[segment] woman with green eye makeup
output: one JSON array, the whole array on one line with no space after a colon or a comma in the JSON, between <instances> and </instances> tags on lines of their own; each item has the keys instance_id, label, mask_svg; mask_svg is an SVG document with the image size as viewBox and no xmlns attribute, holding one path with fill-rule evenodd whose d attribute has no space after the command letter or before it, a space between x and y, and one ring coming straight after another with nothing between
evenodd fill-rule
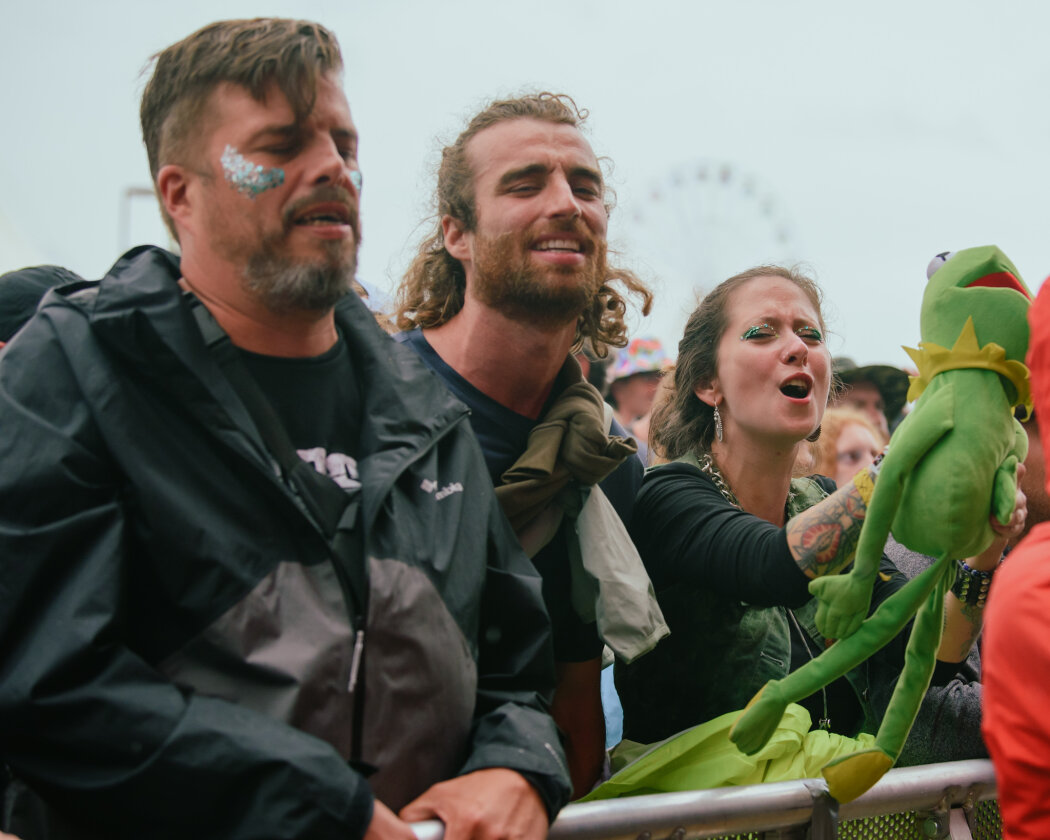
<instances>
[{"instance_id":1,"label":"woman with green eye makeup","mask_svg":"<svg viewBox=\"0 0 1050 840\"><path fill-rule=\"evenodd\" d=\"M820 653L830 643L817 632L807 583L819 576L838 573L851 562L878 469L876 462L839 489L830 478L792 476L800 445L818 436L833 379L818 286L799 271L764 265L730 278L711 292L691 315L680 343L678 361L653 412L649 440L666 463L649 470L636 501L631 530L672 633L654 651L627 666L617 663L616 684L624 707L624 738L643 743L656 742L720 715L742 709L768 680L781 678ZM868 697L896 679L902 664L909 629L853 672L803 701L814 727L851 737L875 731L883 709L874 709ZM950 681L979 631L979 621L954 610L944 633L934 685ZM872 610L907 581L886 557L872 600ZM988 549L1001 553L1006 539Z\"/></svg>"}]
</instances>

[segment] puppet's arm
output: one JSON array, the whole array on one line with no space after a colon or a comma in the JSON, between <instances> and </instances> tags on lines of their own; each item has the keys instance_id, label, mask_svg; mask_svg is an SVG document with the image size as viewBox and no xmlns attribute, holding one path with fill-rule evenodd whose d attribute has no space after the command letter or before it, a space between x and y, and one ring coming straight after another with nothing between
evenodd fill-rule
<instances>
[{"instance_id":1,"label":"puppet's arm","mask_svg":"<svg viewBox=\"0 0 1050 840\"><path fill-rule=\"evenodd\" d=\"M965 659L981 631L984 607L984 603L972 604L966 603L950 592L946 597L944 629L937 655L938 660L946 662L957 662ZM1010 472L1016 475L1014 494L1010 500L1011 516L1005 524L1000 523L995 512L990 517L990 525L998 535L985 551L965 561L967 566L977 571L992 571L997 567L1008 542L1018 537L1024 530L1027 513L1027 498L1018 484L1024 473L1024 463L1016 465Z\"/></svg>"},{"instance_id":2,"label":"puppet's arm","mask_svg":"<svg viewBox=\"0 0 1050 840\"><path fill-rule=\"evenodd\" d=\"M853 634L867 615L874 581L882 549L889 531L888 522L892 521L903 487L894 470L880 477L880 493L872 499L868 512L868 525L861 532L854 567L849 573L820 578L809 583L809 591L818 602L815 620L820 631L828 639L845 638ZM870 478L865 470L852 479L871 498Z\"/></svg>"},{"instance_id":3,"label":"puppet's arm","mask_svg":"<svg viewBox=\"0 0 1050 840\"><path fill-rule=\"evenodd\" d=\"M932 446L953 427L954 390L950 385L931 394L920 415L919 410L902 425L894 436L879 473L879 491L871 496L866 525L861 532L854 568L847 574L817 579L809 584L810 593L819 601L816 617L817 627L826 638L846 638L855 632L868 613L872 588L886 540L898 508L905 481ZM853 481L862 487L867 475L862 471Z\"/></svg>"},{"instance_id":4,"label":"puppet's arm","mask_svg":"<svg viewBox=\"0 0 1050 840\"><path fill-rule=\"evenodd\" d=\"M1000 524L1007 527L1010 523L1011 516L1015 514L1020 499L1016 498L1016 494L1018 483L1023 473L1019 474L1018 470L1024 470L1023 463L1028 451L1028 438L1024 428L1015 418L1013 422L1014 436L1014 448L997 470L994 478L992 504L993 513ZM995 529L1002 534L1002 529Z\"/></svg>"}]
</instances>

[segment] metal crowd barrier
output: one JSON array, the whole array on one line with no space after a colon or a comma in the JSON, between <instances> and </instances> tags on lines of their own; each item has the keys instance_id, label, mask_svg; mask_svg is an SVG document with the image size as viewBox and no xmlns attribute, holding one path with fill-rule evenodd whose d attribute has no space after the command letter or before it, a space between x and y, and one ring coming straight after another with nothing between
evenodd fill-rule
<instances>
[{"instance_id":1,"label":"metal crowd barrier","mask_svg":"<svg viewBox=\"0 0 1050 840\"><path fill-rule=\"evenodd\" d=\"M840 804L830 797L823 779L816 779L632 797L566 806L552 826L548 840L691 840L705 838L830 840L834 838L906 840L910 838L950 838L954 840L998 840L1001 836L994 771L989 760L970 760L890 770L871 790L853 802ZM430 820L412 825L418 840L443 840L443 824Z\"/></svg>"}]
</instances>

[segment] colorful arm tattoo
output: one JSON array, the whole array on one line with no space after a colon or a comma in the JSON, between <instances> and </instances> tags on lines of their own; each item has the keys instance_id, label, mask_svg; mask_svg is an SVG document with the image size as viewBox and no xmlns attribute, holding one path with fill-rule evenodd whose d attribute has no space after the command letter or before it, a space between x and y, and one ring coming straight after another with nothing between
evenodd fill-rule
<instances>
[{"instance_id":1,"label":"colorful arm tattoo","mask_svg":"<svg viewBox=\"0 0 1050 840\"><path fill-rule=\"evenodd\" d=\"M861 527L867 511L867 504L861 489L855 483L851 482L820 503L804 511L788 522L786 532L789 547L797 563L804 573L814 578L837 572L852 561L859 539Z\"/></svg>"}]
</instances>

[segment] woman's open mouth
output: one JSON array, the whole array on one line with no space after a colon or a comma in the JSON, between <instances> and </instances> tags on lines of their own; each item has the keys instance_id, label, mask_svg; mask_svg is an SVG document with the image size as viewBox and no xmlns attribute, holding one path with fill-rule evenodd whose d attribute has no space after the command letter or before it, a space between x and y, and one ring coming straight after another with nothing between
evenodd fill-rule
<instances>
[{"instance_id":1,"label":"woman's open mouth","mask_svg":"<svg viewBox=\"0 0 1050 840\"><path fill-rule=\"evenodd\" d=\"M812 389L812 381L807 377L801 376L797 376L789 379L780 385L780 390L784 395L794 399L803 399L807 397Z\"/></svg>"}]
</instances>

